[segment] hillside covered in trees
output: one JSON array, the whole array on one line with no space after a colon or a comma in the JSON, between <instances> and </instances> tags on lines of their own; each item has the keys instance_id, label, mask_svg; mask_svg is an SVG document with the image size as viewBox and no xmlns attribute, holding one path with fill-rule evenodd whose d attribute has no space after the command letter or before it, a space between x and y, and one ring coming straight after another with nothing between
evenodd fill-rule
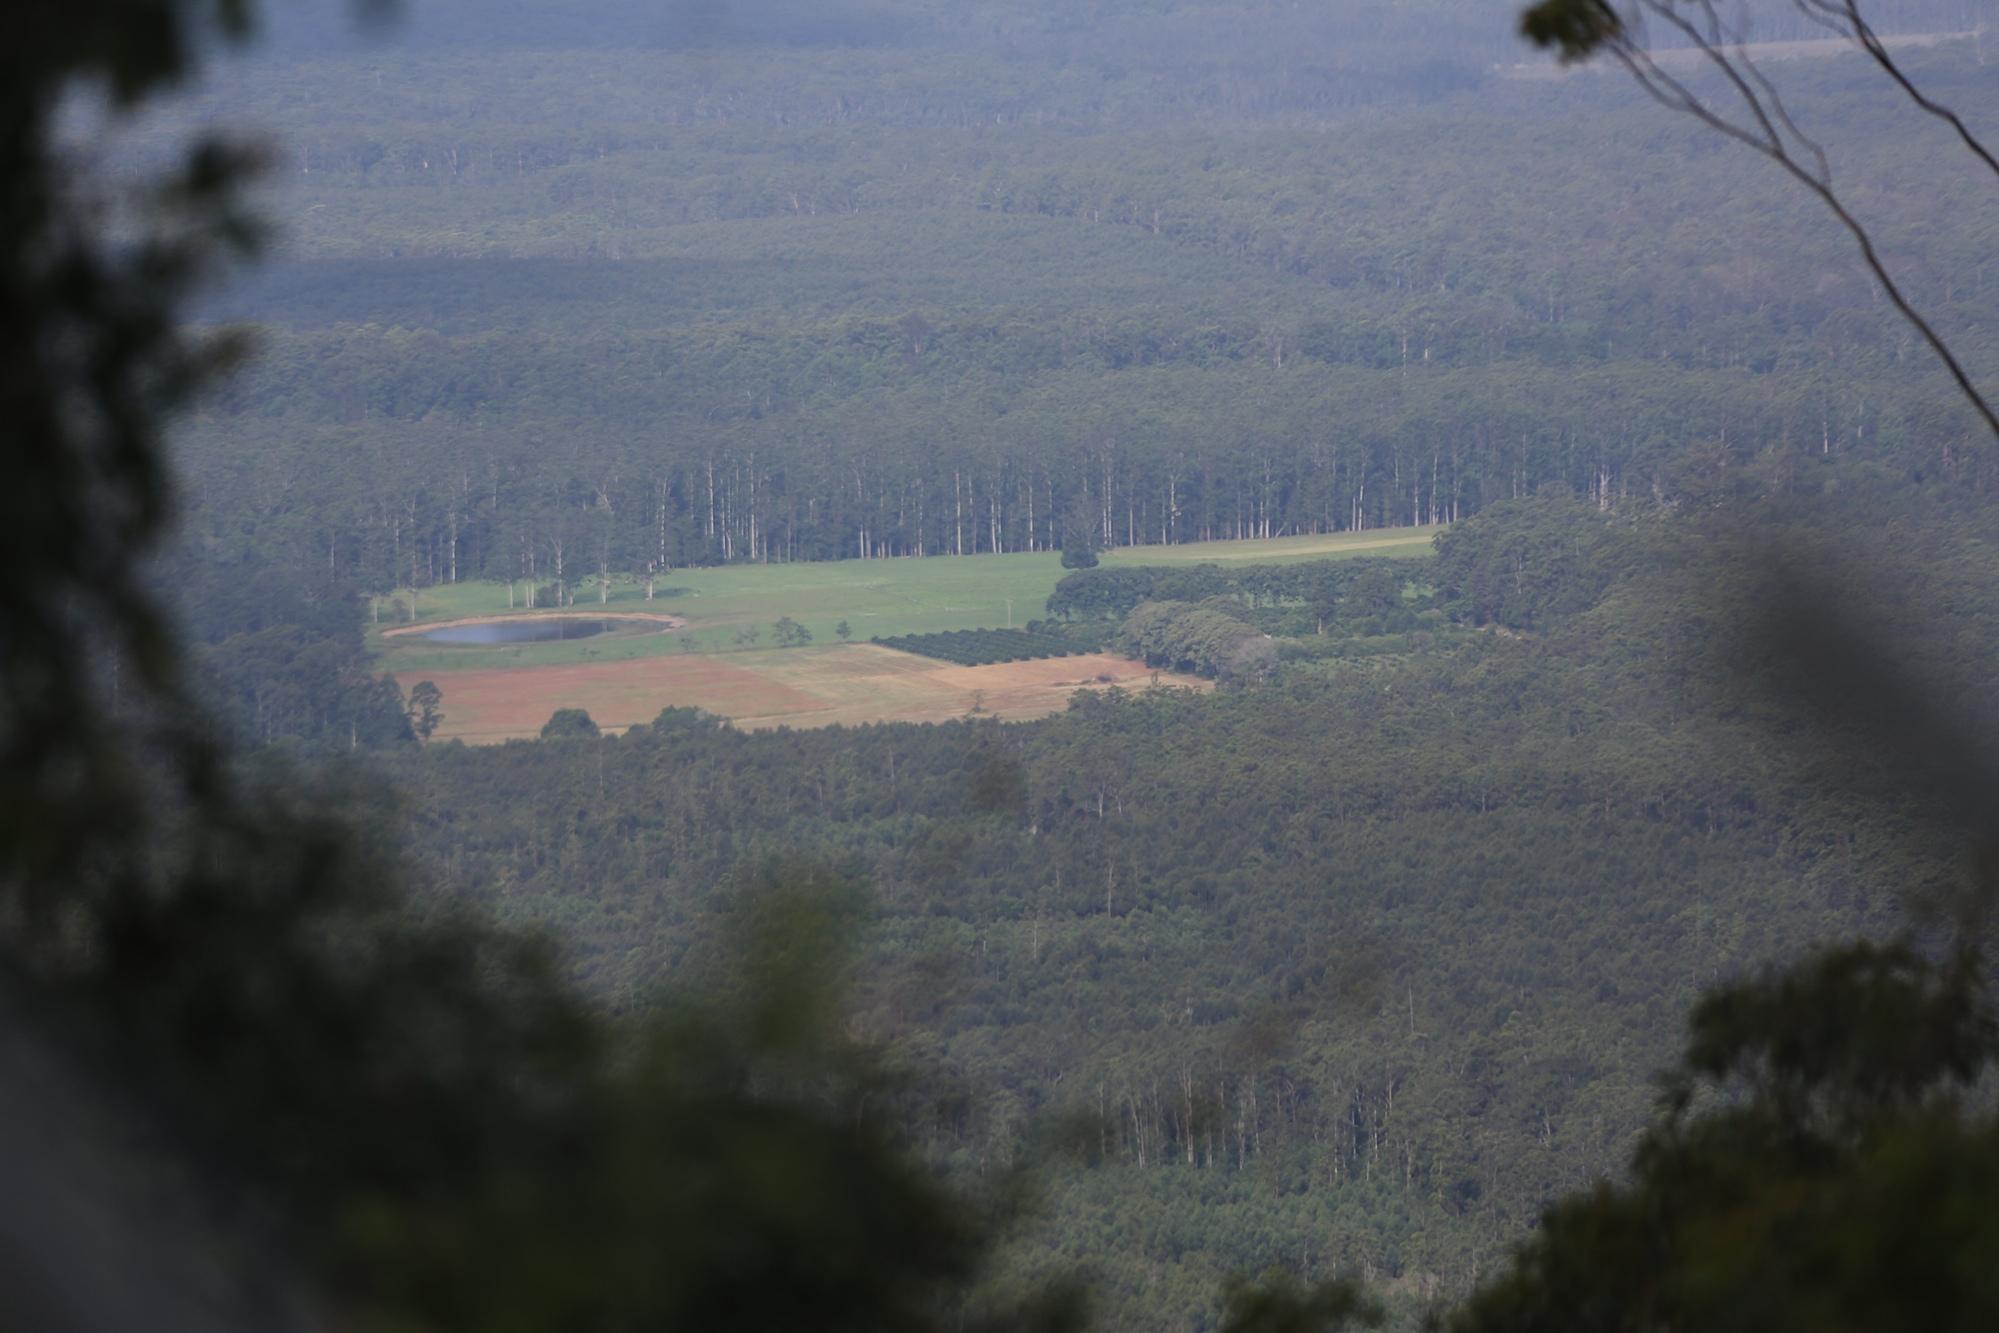
<instances>
[{"instance_id":1,"label":"hillside covered in trees","mask_svg":"<svg viewBox=\"0 0 1999 1333\"><path fill-rule=\"evenodd\" d=\"M1832 933L1888 931L1922 887L1950 879L1960 852L1947 838L1909 841L1910 800L1883 771L1852 765L1770 693L1760 630L1739 613L1769 594L1739 543L1749 524L1795 558L1865 562L1865 607L1958 700L1991 647L1991 510L1862 484L1836 505L1819 488L1851 473L1827 463L1808 489L1700 519L1614 516L1560 493L1500 505L1449 533L1426 577L1462 638L1412 633L1400 652L1359 662L1288 660L1266 679L1224 693L1087 696L1052 721L745 734L674 716L620 739L427 748L390 770L411 801L396 838L452 896L558 931L599 993L629 999L700 963L726 918L727 887L758 866L815 857L870 885L856 1029L953 1080L921 1142L951 1169L986 1175L1044 1152L1053 1127L1067 1125L1071 1148L1053 1157L1042 1220L1011 1252L1013 1280L1082 1262L1098 1275L1106 1327L1200 1327L1224 1275L1280 1262L1309 1277L1355 1272L1385 1286L1406 1310L1466 1292L1554 1196L1618 1168L1693 999L1712 984ZM1838 554L1814 544L1821 523L1887 515L1875 536ZM1941 624L1915 607L1951 605Z\"/></svg>"},{"instance_id":2,"label":"hillside covered in trees","mask_svg":"<svg viewBox=\"0 0 1999 1333\"><path fill-rule=\"evenodd\" d=\"M444 4L396 43L330 55L298 41L239 70L176 117L250 126L272 137L276 254L212 305L211 318L257 320L261 353L185 432L183 454L202 541L375 591L481 577L557 580L694 563L1047 549L1081 526L1102 546L1449 522L1556 480L1599 503L1701 504L1743 463L1836 455L1977 488L1990 482L1972 427L1838 233L1698 126L1675 124L1618 79L1522 79L1505 9L1440 3L1332 16L1256 5L1134 5L1075 24L1047 5L990 7L720 8L770 25L718 28L688 48L616 4L640 39L542 45L531 22L484 42ZM1795 111L1821 131L1884 248L1943 327L1989 364L1991 187L1920 144L1936 130L1845 59L1786 64ZM1963 44L1912 56L1937 94L1989 121L1992 85ZM1907 24L1955 30L1916 6Z\"/></svg>"}]
</instances>

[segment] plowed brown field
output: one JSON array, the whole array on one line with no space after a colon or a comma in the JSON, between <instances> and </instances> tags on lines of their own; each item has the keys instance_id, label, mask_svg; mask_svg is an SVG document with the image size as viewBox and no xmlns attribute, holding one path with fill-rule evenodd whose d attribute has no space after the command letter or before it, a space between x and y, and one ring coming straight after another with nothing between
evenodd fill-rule
<instances>
[{"instance_id":1,"label":"plowed brown field","mask_svg":"<svg viewBox=\"0 0 1999 1333\"><path fill-rule=\"evenodd\" d=\"M433 680L442 692L442 722L434 737L482 744L536 735L556 708L583 707L606 732L651 720L667 706L697 706L749 728L802 727L894 721L940 721L976 715L1022 720L1062 711L1074 690L1115 685L1138 689L1156 674L1141 663L1107 653L967 668L866 643L797 649L647 658L575 665L406 673L396 677L405 692L420 679ZM1200 689L1212 688L1206 681L1168 675L1166 683Z\"/></svg>"}]
</instances>

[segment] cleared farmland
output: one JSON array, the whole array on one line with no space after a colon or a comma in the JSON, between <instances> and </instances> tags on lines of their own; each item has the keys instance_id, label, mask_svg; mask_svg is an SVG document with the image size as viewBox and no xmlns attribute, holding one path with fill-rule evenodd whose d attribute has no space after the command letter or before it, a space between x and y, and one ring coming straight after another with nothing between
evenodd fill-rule
<instances>
[{"instance_id":1,"label":"cleared farmland","mask_svg":"<svg viewBox=\"0 0 1999 1333\"><path fill-rule=\"evenodd\" d=\"M959 666L866 643L785 650L655 657L535 667L506 667L397 675L405 691L422 678L436 681L443 693L443 719L434 738L484 744L535 736L556 708L582 707L608 732L650 721L666 706L694 706L730 718L741 728L810 727L895 721L932 722L980 716L1023 721L1061 711L1076 689L1162 685L1211 689L1205 681L1156 673L1139 662L1102 653L981 666Z\"/></svg>"},{"instance_id":2,"label":"cleared farmland","mask_svg":"<svg viewBox=\"0 0 1999 1333\"><path fill-rule=\"evenodd\" d=\"M1035 643L1018 628L1044 614L1044 602L1065 573L1054 551L961 557L732 566L674 571L651 588L629 579L579 583L573 607L526 612L524 588L484 582L453 585L378 600L371 639L381 666L407 691L419 681L432 680L444 694L437 739L478 743L533 736L556 708L583 707L607 731L650 721L665 706L697 706L747 727L814 726L989 716L1018 721L1060 711L1078 688L1147 686L1156 674L1137 662L1106 654L1077 654L1024 661L997 661ZM1401 529L1268 540L1127 548L1103 555L1106 567L1427 554L1435 529ZM639 616L668 623L666 631L496 645L427 642L424 632L452 624L534 615L611 619ZM902 652L869 641L905 636L951 645L956 662ZM788 619L811 635L807 647L772 647L780 619ZM1207 683L1170 676L1171 683L1206 690Z\"/></svg>"},{"instance_id":3,"label":"cleared farmland","mask_svg":"<svg viewBox=\"0 0 1999 1333\"><path fill-rule=\"evenodd\" d=\"M810 633L814 647L839 644L836 630L844 621L854 641L950 631L1015 628L1043 615L1045 601L1065 573L1055 552L735 566L679 570L660 578L649 601L643 583L613 578L602 600L593 581L577 585L573 615L646 613L670 616L686 623L674 632L605 640L482 647L435 645L408 634L386 639L380 631L518 612L521 595L498 583L468 583L420 590L410 615L409 594L379 600L375 643L383 668L397 674L521 666L604 663L638 657L761 650L771 645L774 622L787 617ZM1418 528L1230 542L1130 547L1103 554L1105 567L1203 563L1280 562L1360 556L1427 555L1437 528ZM755 645L743 640L751 630L759 635Z\"/></svg>"}]
</instances>

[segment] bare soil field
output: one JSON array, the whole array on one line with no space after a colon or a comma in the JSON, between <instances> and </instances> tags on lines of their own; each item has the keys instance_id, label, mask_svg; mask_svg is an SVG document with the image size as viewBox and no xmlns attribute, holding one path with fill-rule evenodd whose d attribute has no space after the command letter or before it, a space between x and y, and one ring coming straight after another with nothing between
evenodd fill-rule
<instances>
[{"instance_id":1,"label":"bare soil field","mask_svg":"<svg viewBox=\"0 0 1999 1333\"><path fill-rule=\"evenodd\" d=\"M933 722L978 715L1020 721L1060 712L1077 688L1143 688L1156 674L1140 662L1105 653L976 667L958 666L870 644L674 657L662 656L570 665L402 673L397 678L404 691L426 678L442 690L442 721L434 738L478 744L535 736L556 708L581 707L607 732L650 721L665 706L697 706L746 728L809 727L896 721ZM1188 677L1161 675L1164 683L1205 690L1212 684Z\"/></svg>"}]
</instances>

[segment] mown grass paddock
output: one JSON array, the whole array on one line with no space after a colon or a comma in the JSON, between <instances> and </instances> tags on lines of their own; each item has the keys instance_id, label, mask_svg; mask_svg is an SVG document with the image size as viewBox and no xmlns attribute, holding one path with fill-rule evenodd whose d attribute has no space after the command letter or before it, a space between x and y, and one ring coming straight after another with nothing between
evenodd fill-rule
<instances>
[{"instance_id":1,"label":"mown grass paddock","mask_svg":"<svg viewBox=\"0 0 1999 1333\"><path fill-rule=\"evenodd\" d=\"M1064 573L1055 552L959 557L732 566L674 571L658 580L651 600L643 583L613 578L603 600L592 576L577 580L572 615L648 613L683 622L665 633L498 646L438 645L406 631L484 617L527 614L518 584L512 608L505 584L471 583L419 590L412 619L408 593L379 601L371 637L380 665L407 688L428 678L442 689L444 720L437 737L483 741L535 734L555 707L582 706L607 730L649 720L667 705L699 706L748 726L944 720L965 715L976 701L989 714L1015 720L1059 711L1072 691L1105 675L1126 688L1147 683L1153 672L1103 653L983 666L957 666L869 645L870 638L1021 626L1044 614L1044 602ZM1345 556L1427 554L1436 529L1397 529L1321 536L1126 548L1103 555L1105 566L1321 559ZM773 624L787 616L812 634L809 646L774 648ZM842 644L834 632L844 620L853 642Z\"/></svg>"},{"instance_id":2,"label":"mown grass paddock","mask_svg":"<svg viewBox=\"0 0 1999 1333\"><path fill-rule=\"evenodd\" d=\"M770 647L772 623L788 616L811 632L815 645L835 644L834 627L844 619L855 640L966 629L1017 627L1042 615L1044 602L1064 573L1054 552L736 566L677 570L658 579L655 599L647 601L643 583L613 578L608 601L600 602L591 575L576 581L573 613L646 612L683 618L687 626L672 633L605 642L549 643L506 648L459 648L425 644L412 636L376 640L384 667L395 672L541 665ZM1105 566L1290 561L1356 556L1428 554L1437 528L1412 528L1250 541L1131 547L1103 554ZM469 583L422 589L417 595L417 624L513 613L505 584ZM406 592L379 605L380 631L409 625ZM737 644L737 632L753 627L760 631L757 645Z\"/></svg>"}]
</instances>

